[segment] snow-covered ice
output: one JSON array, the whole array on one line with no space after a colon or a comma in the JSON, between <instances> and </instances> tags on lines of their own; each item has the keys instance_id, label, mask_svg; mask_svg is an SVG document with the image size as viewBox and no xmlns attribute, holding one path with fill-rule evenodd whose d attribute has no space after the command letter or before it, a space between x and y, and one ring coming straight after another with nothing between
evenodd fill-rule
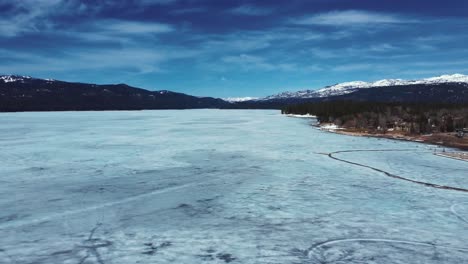
<instances>
[{"instance_id":1,"label":"snow-covered ice","mask_svg":"<svg viewBox=\"0 0 468 264\"><path fill-rule=\"evenodd\" d=\"M332 159L327 154L335 151L334 157L375 168L410 179L468 189L468 167L466 162L433 155L435 146L408 142L340 135L310 128L311 119L286 118L277 111L241 110L191 110L187 111L142 111L11 113L0 113L0 263L126 263L437 263L465 263L468 258L468 192L438 189L392 178L371 169Z\"/></svg>"}]
</instances>

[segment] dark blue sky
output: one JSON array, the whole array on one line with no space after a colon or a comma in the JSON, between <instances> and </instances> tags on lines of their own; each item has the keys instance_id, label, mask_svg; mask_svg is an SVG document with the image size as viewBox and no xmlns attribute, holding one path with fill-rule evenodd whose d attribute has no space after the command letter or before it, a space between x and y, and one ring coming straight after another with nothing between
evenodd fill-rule
<instances>
[{"instance_id":1,"label":"dark blue sky","mask_svg":"<svg viewBox=\"0 0 468 264\"><path fill-rule=\"evenodd\" d=\"M263 96L287 90L312 89L339 82L358 80L369 81L387 78L419 78L451 73L468 74L468 0L310 0L306 1L286 0L253 1L199 0L84 1L74 0L0 0L0 73L29 75L37 77L96 83L124 83L148 89L165 89L197 95L207 95L220 97L239 96Z\"/></svg>"}]
</instances>

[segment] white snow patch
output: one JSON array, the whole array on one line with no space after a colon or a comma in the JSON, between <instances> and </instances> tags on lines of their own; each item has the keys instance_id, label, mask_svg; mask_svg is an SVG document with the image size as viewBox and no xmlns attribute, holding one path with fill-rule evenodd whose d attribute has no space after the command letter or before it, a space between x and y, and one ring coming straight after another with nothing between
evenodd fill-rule
<instances>
[{"instance_id":1,"label":"white snow patch","mask_svg":"<svg viewBox=\"0 0 468 264\"><path fill-rule=\"evenodd\" d=\"M323 124L325 125L320 125L320 129L325 130L340 130L344 128L338 126L334 124Z\"/></svg>"},{"instance_id":2,"label":"white snow patch","mask_svg":"<svg viewBox=\"0 0 468 264\"><path fill-rule=\"evenodd\" d=\"M316 116L314 115L307 114L303 115L293 114L287 114L286 116L290 117L305 118L316 118Z\"/></svg>"},{"instance_id":3,"label":"white snow patch","mask_svg":"<svg viewBox=\"0 0 468 264\"><path fill-rule=\"evenodd\" d=\"M171 92L167 90L158 90L160 91L156 91L160 94L167 94Z\"/></svg>"},{"instance_id":4,"label":"white snow patch","mask_svg":"<svg viewBox=\"0 0 468 264\"><path fill-rule=\"evenodd\" d=\"M30 76L26 76L10 75L2 75L1 77L0 75L0 80L1 80L6 83L12 82L23 81L26 79L31 79L31 77Z\"/></svg>"},{"instance_id":5,"label":"white snow patch","mask_svg":"<svg viewBox=\"0 0 468 264\"><path fill-rule=\"evenodd\" d=\"M230 102L242 102L256 100L259 98L257 97L230 97L226 98L223 98L223 100Z\"/></svg>"}]
</instances>

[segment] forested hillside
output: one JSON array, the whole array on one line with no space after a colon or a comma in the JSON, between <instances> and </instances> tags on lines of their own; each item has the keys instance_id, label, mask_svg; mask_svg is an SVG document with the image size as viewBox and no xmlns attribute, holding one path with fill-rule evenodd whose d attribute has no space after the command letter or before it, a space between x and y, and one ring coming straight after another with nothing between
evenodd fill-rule
<instances>
[{"instance_id":1,"label":"forested hillside","mask_svg":"<svg viewBox=\"0 0 468 264\"><path fill-rule=\"evenodd\" d=\"M81 83L75 83L52 80L39 79L25 76L3 76L0 80L0 112L27 111L43 111L96 110L130 110L153 109L182 109L205 108L222 108L231 105L221 99L207 97L198 97L164 90L156 91L151 91L129 86L124 84L108 85L101 85Z\"/></svg>"},{"instance_id":2,"label":"forested hillside","mask_svg":"<svg viewBox=\"0 0 468 264\"><path fill-rule=\"evenodd\" d=\"M385 132L390 131L400 131L412 134L421 134L437 132L452 132L456 130L468 127L468 104L450 104L392 103L359 102L349 101L333 101L331 102L309 103L287 106L282 109L282 113L287 114L309 114L316 115L320 122L331 123L348 128L363 129L373 131Z\"/></svg>"}]
</instances>

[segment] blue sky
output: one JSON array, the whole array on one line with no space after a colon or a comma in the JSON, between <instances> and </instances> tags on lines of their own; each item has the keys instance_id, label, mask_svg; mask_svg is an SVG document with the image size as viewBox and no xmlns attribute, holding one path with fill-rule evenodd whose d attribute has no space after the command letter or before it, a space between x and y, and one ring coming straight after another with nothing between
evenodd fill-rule
<instances>
[{"instance_id":1,"label":"blue sky","mask_svg":"<svg viewBox=\"0 0 468 264\"><path fill-rule=\"evenodd\" d=\"M0 0L0 74L18 74L72 81L99 83L122 83L153 90L165 89L193 94L221 97L264 96L287 90L313 89L340 82L358 80L369 81L387 78L413 79L452 73L468 74L468 1L460 0L307 0L232 1L228 0L143 0L139 1L28 0Z\"/></svg>"}]
</instances>

